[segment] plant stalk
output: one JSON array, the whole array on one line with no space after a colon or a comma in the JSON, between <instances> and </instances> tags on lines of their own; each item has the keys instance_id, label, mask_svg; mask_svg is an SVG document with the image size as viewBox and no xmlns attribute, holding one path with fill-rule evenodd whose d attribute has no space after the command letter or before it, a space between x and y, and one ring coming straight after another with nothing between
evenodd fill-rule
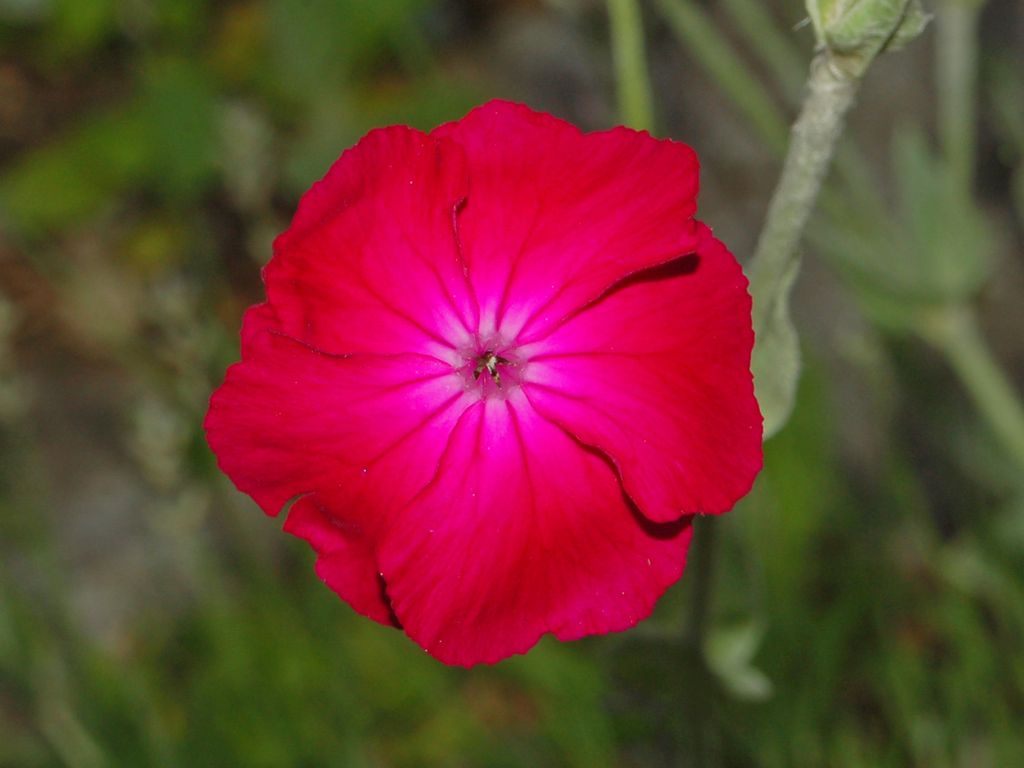
<instances>
[{"instance_id":1,"label":"plant stalk","mask_svg":"<svg viewBox=\"0 0 1024 768\"><path fill-rule=\"evenodd\" d=\"M752 75L701 5L693 0L654 0L672 31L689 54L708 72L750 124L752 132L764 138L773 151L783 152L786 141L786 121L781 110L769 95L763 84Z\"/></svg>"},{"instance_id":2,"label":"plant stalk","mask_svg":"<svg viewBox=\"0 0 1024 768\"><path fill-rule=\"evenodd\" d=\"M707 626L713 588L716 553L717 549L717 521L712 517L703 517L695 520L692 572L692 589L688 621L685 631L687 644L703 655L703 642Z\"/></svg>"},{"instance_id":3,"label":"plant stalk","mask_svg":"<svg viewBox=\"0 0 1024 768\"><path fill-rule=\"evenodd\" d=\"M821 51L812 60L807 86L808 92L799 116L792 128L790 144L780 179L773 195L749 270L750 289L754 302L753 314L755 335L764 328L773 306L799 257L799 243L818 196L844 126L844 118L854 101L860 79L835 66L828 51Z\"/></svg>"},{"instance_id":4,"label":"plant stalk","mask_svg":"<svg viewBox=\"0 0 1024 768\"><path fill-rule=\"evenodd\" d=\"M800 113L791 130L790 143L779 182L773 195L748 273L753 301L753 323L756 337L764 330L776 302L783 299L799 257L799 243L818 197L843 127L845 115L853 104L860 78L833 64L830 53L826 50L818 53L812 61L807 86L807 95ZM694 586L687 637L690 643L701 648L709 609L716 544L715 520L706 519L701 522L692 571Z\"/></svg>"},{"instance_id":5,"label":"plant stalk","mask_svg":"<svg viewBox=\"0 0 1024 768\"><path fill-rule=\"evenodd\" d=\"M921 328L922 335L943 353L960 379L976 407L1012 458L1024 469L1024 407L1010 380L996 359L978 325L975 312L969 306L959 306L942 311Z\"/></svg>"},{"instance_id":6,"label":"plant stalk","mask_svg":"<svg viewBox=\"0 0 1024 768\"><path fill-rule=\"evenodd\" d=\"M638 130L652 130L654 122L651 91L645 56L644 36L641 13L637 0L608 0L608 8L613 58L615 68L620 118L625 124Z\"/></svg>"},{"instance_id":7,"label":"plant stalk","mask_svg":"<svg viewBox=\"0 0 1024 768\"><path fill-rule=\"evenodd\" d=\"M975 93L977 66L977 27L981 3L976 0L946 0L939 6L936 21L936 68L939 129L944 153L951 170L953 183L962 191L969 194L972 184L974 168L976 112Z\"/></svg>"}]
</instances>

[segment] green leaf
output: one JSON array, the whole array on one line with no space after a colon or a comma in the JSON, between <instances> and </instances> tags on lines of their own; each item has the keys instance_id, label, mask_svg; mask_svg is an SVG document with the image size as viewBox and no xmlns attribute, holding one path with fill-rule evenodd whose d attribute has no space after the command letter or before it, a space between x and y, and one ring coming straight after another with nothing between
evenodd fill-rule
<instances>
[{"instance_id":1,"label":"green leaf","mask_svg":"<svg viewBox=\"0 0 1024 768\"><path fill-rule=\"evenodd\" d=\"M751 701L763 701L772 695L773 687L769 678L751 663L761 645L765 630L759 622L751 620L732 625L719 626L712 629L706 642L706 653L709 666L733 695L742 700Z\"/></svg>"},{"instance_id":2,"label":"green leaf","mask_svg":"<svg viewBox=\"0 0 1024 768\"><path fill-rule=\"evenodd\" d=\"M925 11L919 0L911 0L902 21L885 47L885 51L895 51L902 48L921 34L933 16Z\"/></svg>"},{"instance_id":3,"label":"green leaf","mask_svg":"<svg viewBox=\"0 0 1024 768\"><path fill-rule=\"evenodd\" d=\"M954 182L949 165L941 158L933 155L920 128L898 129L892 148L892 164L896 190L895 206L884 201L861 209L850 209L843 217L833 217L825 229L814 233L815 244L835 263L853 285L865 310L875 321L895 332L916 328L923 315L939 307L969 301L991 275L997 243L987 218Z\"/></svg>"},{"instance_id":4,"label":"green leaf","mask_svg":"<svg viewBox=\"0 0 1024 768\"><path fill-rule=\"evenodd\" d=\"M798 336L789 312L789 295L799 269L799 262L794 260L783 279L766 319L763 328L759 329L752 356L752 366L756 395L764 420L764 440L770 438L784 426L793 408L801 364Z\"/></svg>"}]
</instances>

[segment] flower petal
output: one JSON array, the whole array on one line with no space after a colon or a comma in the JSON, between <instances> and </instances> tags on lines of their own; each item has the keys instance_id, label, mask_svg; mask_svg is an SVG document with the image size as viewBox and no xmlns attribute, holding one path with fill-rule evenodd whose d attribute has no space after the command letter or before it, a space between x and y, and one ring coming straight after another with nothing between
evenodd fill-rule
<instances>
[{"instance_id":1,"label":"flower petal","mask_svg":"<svg viewBox=\"0 0 1024 768\"><path fill-rule=\"evenodd\" d=\"M259 344L253 343L266 332L281 333L280 323L273 307L269 303L265 302L249 307L244 314L240 334L242 359L247 358L250 348L259 348Z\"/></svg>"},{"instance_id":2,"label":"flower petal","mask_svg":"<svg viewBox=\"0 0 1024 768\"><path fill-rule=\"evenodd\" d=\"M749 365L753 339L750 321L751 304L745 277L731 253L701 224L701 241L696 254L624 282L523 354L531 359L524 385L531 403L543 414L586 443L604 451L616 464L627 492L646 516L658 522L696 513L726 512L749 490L761 465L761 417L754 395Z\"/></svg>"},{"instance_id":3,"label":"flower petal","mask_svg":"<svg viewBox=\"0 0 1024 768\"><path fill-rule=\"evenodd\" d=\"M466 165L462 151L452 142L437 139L404 126L373 131L340 158L327 175L304 196L291 227L275 241L275 256L263 273L269 301L275 308L285 333L331 353L420 351L443 355L456 339L463 339L474 325L476 310L454 235L453 223L456 209L467 193Z\"/></svg>"},{"instance_id":4,"label":"flower petal","mask_svg":"<svg viewBox=\"0 0 1024 768\"><path fill-rule=\"evenodd\" d=\"M598 296L612 284L631 273L692 251L696 242L694 216L699 167L694 152L685 145L623 128L585 135L569 123L517 104L495 101L473 110L463 120L438 127L431 135L454 139L466 152L470 177L469 196L457 219L459 237L480 306L482 336L496 333L509 341L519 333L521 341L540 336L549 325Z\"/></svg>"},{"instance_id":5,"label":"flower petal","mask_svg":"<svg viewBox=\"0 0 1024 768\"><path fill-rule=\"evenodd\" d=\"M492 663L511 654L527 651L547 631L564 640L627 628L648 615L663 590L680 576L691 534L688 520L659 528L634 512L608 462L535 413L521 396L481 401L465 411L455 428L433 483L394 519L377 552L391 603L406 632L436 658L454 664Z\"/></svg>"},{"instance_id":6,"label":"flower petal","mask_svg":"<svg viewBox=\"0 0 1024 768\"><path fill-rule=\"evenodd\" d=\"M383 581L379 575L371 541L361 525L343 522L333 516L316 496L304 496L296 501L289 510L284 530L309 542L318 555L316 570L319 577L358 612L386 625L399 626L384 592Z\"/></svg>"},{"instance_id":7,"label":"flower petal","mask_svg":"<svg viewBox=\"0 0 1024 768\"><path fill-rule=\"evenodd\" d=\"M221 467L239 489L251 495L268 515L276 515L288 500L313 492L329 496L332 512L354 522L409 500L431 479L446 441L466 397L462 383L447 364L420 354L335 356L320 352L278 332L249 332L243 361L230 367L223 385L214 393L204 425L209 443Z\"/></svg>"}]
</instances>

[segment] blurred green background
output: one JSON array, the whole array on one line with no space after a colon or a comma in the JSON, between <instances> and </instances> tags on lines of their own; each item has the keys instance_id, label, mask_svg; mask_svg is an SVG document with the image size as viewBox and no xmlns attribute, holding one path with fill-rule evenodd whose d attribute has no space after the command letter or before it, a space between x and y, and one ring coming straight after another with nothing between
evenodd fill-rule
<instances>
[{"instance_id":1,"label":"blurred green background","mask_svg":"<svg viewBox=\"0 0 1024 768\"><path fill-rule=\"evenodd\" d=\"M703 664L684 638L693 574L665 596L655 616L633 632L564 645L544 640L530 655L467 671L442 667L397 633L357 617L315 578L307 545L283 534L217 472L199 428L208 396L236 355L240 313L261 296L259 270L304 189L371 126L401 122L428 129L491 97L512 97L597 130L618 122L606 6L594 0L0 0L0 766L861 766L1024 766L1024 463L985 397L970 397L971 353L983 344L1020 390L1024 359L1024 10L1018 0L936 0L937 23L905 51L882 58L870 72L813 231L793 304L805 358L795 417L766 447L766 468L753 494L721 522ZM660 0L642 5L658 132L689 142L702 156L701 215L744 261L753 248L814 44L801 0ZM935 330L933 319L950 307L970 312L978 330L966 353Z\"/></svg>"}]
</instances>

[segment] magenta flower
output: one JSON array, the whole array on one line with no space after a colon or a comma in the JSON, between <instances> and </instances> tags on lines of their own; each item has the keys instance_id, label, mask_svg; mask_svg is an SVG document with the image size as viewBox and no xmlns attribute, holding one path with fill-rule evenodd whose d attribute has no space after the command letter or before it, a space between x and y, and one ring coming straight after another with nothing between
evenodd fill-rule
<instances>
[{"instance_id":1,"label":"magenta flower","mask_svg":"<svg viewBox=\"0 0 1024 768\"><path fill-rule=\"evenodd\" d=\"M264 277L268 301L249 310L242 328L242 357L213 396L204 428L222 469L271 516L293 499L284 528L316 549L318 575L359 613L403 630L438 660L461 665L495 661L527 650L547 631L565 640L627 628L649 614L659 595L682 574L694 513L723 513L748 491L761 465L761 423L749 368L753 338L746 280L731 254L695 219L698 161L689 147L623 128L585 135L570 124L515 104L493 101L428 134L401 126L372 131L305 194L290 228L278 238Z\"/></svg>"}]
</instances>

